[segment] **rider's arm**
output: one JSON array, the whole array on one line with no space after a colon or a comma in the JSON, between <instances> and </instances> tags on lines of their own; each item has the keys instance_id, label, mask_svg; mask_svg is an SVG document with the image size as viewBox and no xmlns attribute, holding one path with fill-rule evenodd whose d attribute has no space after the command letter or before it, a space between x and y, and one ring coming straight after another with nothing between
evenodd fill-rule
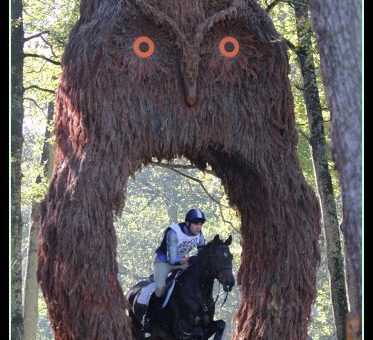
<instances>
[{"instance_id":1,"label":"rider's arm","mask_svg":"<svg viewBox=\"0 0 373 340\"><path fill-rule=\"evenodd\" d=\"M181 258L177 255L177 236L176 232L170 229L171 230L168 230L166 238L167 242L167 256L168 260L171 265L178 265L182 264L180 262Z\"/></svg>"}]
</instances>

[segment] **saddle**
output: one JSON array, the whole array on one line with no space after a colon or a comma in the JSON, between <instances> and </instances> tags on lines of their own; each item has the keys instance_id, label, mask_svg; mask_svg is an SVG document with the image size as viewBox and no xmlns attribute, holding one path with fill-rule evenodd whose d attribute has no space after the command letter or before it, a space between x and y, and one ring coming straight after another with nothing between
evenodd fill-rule
<instances>
[{"instance_id":1,"label":"saddle","mask_svg":"<svg viewBox=\"0 0 373 340\"><path fill-rule=\"evenodd\" d=\"M169 274L166 280L166 288L164 296L163 294L163 299L162 308L165 308L173 292L177 277L184 271L182 269L178 269L169 273ZM148 279L149 283L141 289L140 293L137 300L137 303L141 304L148 305L151 296L155 290L154 275L155 274L151 274Z\"/></svg>"}]
</instances>

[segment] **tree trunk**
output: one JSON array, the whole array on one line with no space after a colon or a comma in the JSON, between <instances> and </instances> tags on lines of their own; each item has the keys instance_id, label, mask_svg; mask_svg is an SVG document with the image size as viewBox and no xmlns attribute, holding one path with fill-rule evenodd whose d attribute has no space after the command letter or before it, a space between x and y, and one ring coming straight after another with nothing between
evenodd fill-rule
<instances>
[{"instance_id":1,"label":"tree trunk","mask_svg":"<svg viewBox=\"0 0 373 340\"><path fill-rule=\"evenodd\" d=\"M22 313L22 255L21 251L22 231L21 198L21 181L22 177L21 170L21 162L23 143L23 135L22 130L24 113L23 108L23 41L24 35L22 17L22 10L23 8L21 0L12 0L11 5L11 17L12 21L11 42L11 89L12 93L11 108L11 210L11 324L12 340L22 339L23 330Z\"/></svg>"},{"instance_id":2,"label":"tree trunk","mask_svg":"<svg viewBox=\"0 0 373 340\"><path fill-rule=\"evenodd\" d=\"M23 305L24 307L23 319L24 325L24 331L23 340L35 340L37 332L38 310L38 303L39 289L36 278L37 265L38 261L37 254L37 240L40 227L39 221L40 217L38 203L33 203L31 215L31 223L29 231L29 240L26 272L25 276ZM53 147L48 141L51 136L51 134L48 129L53 119L54 106L52 102L50 102L48 108L47 126L45 133L45 137L41 159L41 164L44 164L44 176L50 180L53 168ZM42 178L38 177L35 183L40 183Z\"/></svg>"},{"instance_id":3,"label":"tree trunk","mask_svg":"<svg viewBox=\"0 0 373 340\"><path fill-rule=\"evenodd\" d=\"M341 238L337 216L336 206L334 198L331 176L328 167L328 163L326 149L327 145L325 136L322 113L316 79L316 75L313 57L310 25L310 21L308 15L308 0L300 0L293 4L294 8L299 45L297 55L300 63L303 80L304 95L311 137L310 142L317 186L320 199L323 219L323 226L324 236L326 243L326 250L328 267L330 282L330 287L337 339L345 340L345 317L348 311L347 304L345 276L344 275L344 263L341 248Z\"/></svg>"},{"instance_id":4,"label":"tree trunk","mask_svg":"<svg viewBox=\"0 0 373 340\"><path fill-rule=\"evenodd\" d=\"M361 149L362 145L361 124L362 117L361 106L361 31L361 0L348 0L344 1L336 0L310 0L314 26L316 32L326 93L332 115L331 126L332 154L339 173L343 200L343 222L342 226L345 238L346 252L353 269L352 275L354 282L353 289L357 298L351 307L351 313L361 315L361 252L362 202L361 173L362 166ZM361 337L361 326L353 332L355 339Z\"/></svg>"},{"instance_id":5,"label":"tree trunk","mask_svg":"<svg viewBox=\"0 0 373 340\"><path fill-rule=\"evenodd\" d=\"M23 340L36 340L38 314L38 298L39 288L36 280L37 260L37 238L39 231L39 224L36 222L39 215L37 204L33 204L32 207L31 218L31 222L29 230L29 239L27 260L24 286L23 305L23 327L24 329Z\"/></svg>"},{"instance_id":6,"label":"tree trunk","mask_svg":"<svg viewBox=\"0 0 373 340\"><path fill-rule=\"evenodd\" d=\"M346 250L353 264L358 300L352 309L356 311L361 311L361 226L362 222L361 185L361 69L361 0L354 1L350 0L342 1L334 0L326 1L310 0L313 18L319 48L325 88L332 115L331 127L332 147L332 154L340 174L343 202L343 229L345 234Z\"/></svg>"}]
</instances>

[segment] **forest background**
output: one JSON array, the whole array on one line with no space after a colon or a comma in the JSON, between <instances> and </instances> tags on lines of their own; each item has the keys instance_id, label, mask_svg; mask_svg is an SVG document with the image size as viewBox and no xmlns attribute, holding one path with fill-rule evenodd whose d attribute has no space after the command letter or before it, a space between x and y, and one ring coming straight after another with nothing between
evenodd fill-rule
<instances>
[{"instance_id":1,"label":"forest background","mask_svg":"<svg viewBox=\"0 0 373 340\"><path fill-rule=\"evenodd\" d=\"M12 97L21 96L22 107L18 108L20 115L16 116L12 106L12 162L20 167L21 175L20 191L12 192L12 200L19 202L20 214L13 213L12 222L19 226L12 231L12 245L20 244L21 253L13 255L20 260L12 267L12 282L15 298L12 307L12 326L14 334L18 334L17 325L22 324L23 339L54 339L45 303L35 278L38 224L33 223L31 216L36 213L38 204L45 196L53 168L53 121L54 99L61 70L60 61L71 29L79 15L79 1L73 0L12 0L12 54L14 62L11 69L22 70L18 75L23 86L20 92L12 88ZM290 67L289 75L294 101L297 128L299 139L297 150L305 178L318 195L322 208L331 203L333 218L324 218L323 231L320 240L322 256L317 275L317 297L310 316L309 333L313 340L340 339L339 309L347 312L348 306L356 298L349 286L350 280L348 259L344 257L343 236L339 227L342 220L342 203L338 176L331 157L329 132L330 114L324 91L320 69L320 60L310 17L307 1L275 1L258 1L271 17L276 28L287 44ZM217 233L224 237L233 236L234 273L236 274L240 263L240 217L237 211L230 208L220 180L208 170L204 173L192 167L187 160L179 158L170 163L160 163L155 160L151 165L136 173L127 186L125 209L121 217L115 221L118 245L119 280L125 293L134 284L151 273L151 266L154 250L160 241L164 228L171 223L182 221L188 208L197 207L205 212L207 220L203 230L208 241ZM239 303L239 288L235 287L224 306L220 307L223 298L218 301L216 317L228 321L224 338L229 339L235 327L231 321ZM318 173L322 160L318 159L315 150L316 141L325 157L327 175ZM332 299L333 287L337 289L345 297L338 304ZM314 122L321 119L321 125L315 130ZM332 266L333 258L337 260L337 268ZM346 278L341 285L338 276ZM21 38L17 41L17 31ZM320 196L320 186L324 191Z\"/></svg>"}]
</instances>

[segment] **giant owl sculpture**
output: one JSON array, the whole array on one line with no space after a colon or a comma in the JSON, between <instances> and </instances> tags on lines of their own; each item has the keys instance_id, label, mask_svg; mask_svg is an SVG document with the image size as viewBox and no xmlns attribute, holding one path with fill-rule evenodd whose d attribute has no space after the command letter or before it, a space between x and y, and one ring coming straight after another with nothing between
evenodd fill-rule
<instances>
[{"instance_id":1,"label":"giant owl sculpture","mask_svg":"<svg viewBox=\"0 0 373 340\"><path fill-rule=\"evenodd\" d=\"M126 299L117 279L116 240L113 224L114 214L120 214L124 204L124 191L128 178L153 158L170 160L183 155L202 170L209 164L224 185L231 204L241 213L241 261L238 277L241 299L236 315L235 339L277 339L298 340L305 339L312 305L316 294L316 269L319 259L320 212L315 195L305 181L296 154L297 135L295 130L293 106L288 77L289 68L285 46L278 36L268 16L254 0L82 0L80 18L73 30L62 61L63 70L56 99L55 126L56 143L55 170L47 196L42 205L39 250L38 278L46 300L56 339L131 339Z\"/></svg>"}]
</instances>

